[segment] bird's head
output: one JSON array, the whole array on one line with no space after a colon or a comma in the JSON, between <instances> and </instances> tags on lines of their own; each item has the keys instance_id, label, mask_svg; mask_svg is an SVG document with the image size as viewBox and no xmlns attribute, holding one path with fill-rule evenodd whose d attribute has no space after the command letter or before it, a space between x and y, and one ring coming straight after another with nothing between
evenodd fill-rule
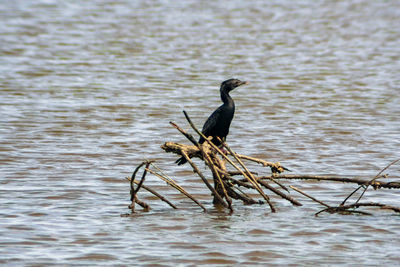
<instances>
[{"instance_id":1,"label":"bird's head","mask_svg":"<svg viewBox=\"0 0 400 267\"><path fill-rule=\"evenodd\" d=\"M248 84L250 83L246 81L242 81L237 79L229 79L223 82L222 81L221 87L221 91L223 90L229 92L231 91L237 87L243 85Z\"/></svg>"}]
</instances>

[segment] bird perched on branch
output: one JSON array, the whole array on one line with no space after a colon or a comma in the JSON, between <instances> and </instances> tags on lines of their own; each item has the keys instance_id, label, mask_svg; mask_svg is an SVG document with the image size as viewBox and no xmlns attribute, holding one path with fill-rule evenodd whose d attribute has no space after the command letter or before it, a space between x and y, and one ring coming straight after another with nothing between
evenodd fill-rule
<instances>
[{"instance_id":1,"label":"bird perched on branch","mask_svg":"<svg viewBox=\"0 0 400 267\"><path fill-rule=\"evenodd\" d=\"M213 136L211 141L217 146L221 146L221 142L217 139L219 138L224 141L229 132L230 125L234 115L235 109L235 105L233 100L229 94L229 92L239 86L244 85L249 83L245 81L241 81L237 79L230 79L222 82L220 89L220 94L223 104L214 111L208 118L204 124L202 129L202 133L207 137ZM187 161L183 156L175 162L179 165L185 164ZM205 140L201 136L198 143L202 144Z\"/></svg>"}]
</instances>

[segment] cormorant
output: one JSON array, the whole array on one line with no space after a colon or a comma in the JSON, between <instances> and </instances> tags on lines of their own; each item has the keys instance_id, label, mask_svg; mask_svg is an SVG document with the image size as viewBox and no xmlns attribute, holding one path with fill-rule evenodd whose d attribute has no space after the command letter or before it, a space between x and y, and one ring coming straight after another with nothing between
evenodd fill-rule
<instances>
[{"instance_id":1,"label":"cormorant","mask_svg":"<svg viewBox=\"0 0 400 267\"><path fill-rule=\"evenodd\" d=\"M229 94L230 91L241 85L247 84L249 83L245 81L241 81L237 79L230 79L221 83L220 92L221 99L224 103L214 111L208 118L204 124L202 129L202 133L207 137L211 136L213 137L211 141L217 146L220 146L221 144L217 137L224 141L229 132L229 128L234 115L235 109L235 105L233 100ZM175 162L179 165L185 164L187 161L183 156ZM205 142L204 138L200 137L198 142L201 144Z\"/></svg>"}]
</instances>

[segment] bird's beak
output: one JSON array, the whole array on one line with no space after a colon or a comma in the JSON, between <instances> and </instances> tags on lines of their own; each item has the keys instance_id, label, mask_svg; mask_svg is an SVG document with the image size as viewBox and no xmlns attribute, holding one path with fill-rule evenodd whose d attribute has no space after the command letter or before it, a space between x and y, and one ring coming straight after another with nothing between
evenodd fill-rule
<instances>
[{"instance_id":1,"label":"bird's beak","mask_svg":"<svg viewBox=\"0 0 400 267\"><path fill-rule=\"evenodd\" d=\"M250 83L251 82L245 81L243 81L239 84L242 85L246 85Z\"/></svg>"}]
</instances>

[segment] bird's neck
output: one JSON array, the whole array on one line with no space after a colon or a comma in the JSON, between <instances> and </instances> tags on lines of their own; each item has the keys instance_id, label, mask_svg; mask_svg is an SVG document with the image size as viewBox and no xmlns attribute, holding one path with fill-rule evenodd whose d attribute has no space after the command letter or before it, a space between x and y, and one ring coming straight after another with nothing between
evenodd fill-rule
<instances>
[{"instance_id":1,"label":"bird's neck","mask_svg":"<svg viewBox=\"0 0 400 267\"><path fill-rule=\"evenodd\" d=\"M224 105L233 106L234 108L234 102L230 95L229 94L226 90L221 90L221 100L223 101Z\"/></svg>"}]
</instances>

